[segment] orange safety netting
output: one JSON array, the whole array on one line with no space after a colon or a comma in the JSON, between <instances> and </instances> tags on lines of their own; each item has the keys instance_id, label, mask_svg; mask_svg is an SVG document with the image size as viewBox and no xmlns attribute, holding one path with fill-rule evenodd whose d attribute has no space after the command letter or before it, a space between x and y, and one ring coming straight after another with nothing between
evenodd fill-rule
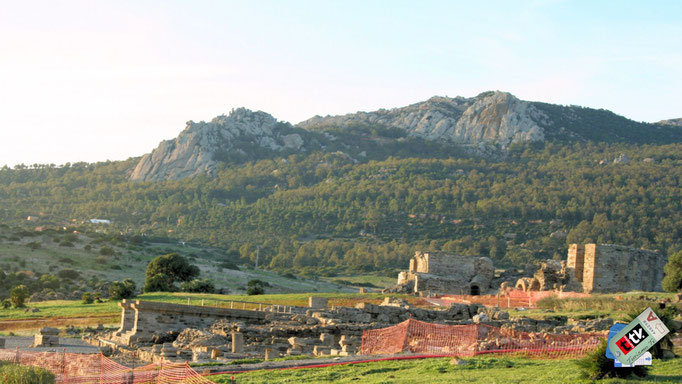
<instances>
[{"instance_id":1,"label":"orange safety netting","mask_svg":"<svg viewBox=\"0 0 682 384\"><path fill-rule=\"evenodd\" d=\"M525 291L518 289L510 289L499 295L447 295L437 296L438 299L446 303L477 303L489 306L495 306L507 308L511 308L522 307L531 308L536 306L538 300L549 297L554 296L558 298L566 298L589 297L589 294L574 292L538 291Z\"/></svg>"},{"instance_id":2,"label":"orange safety netting","mask_svg":"<svg viewBox=\"0 0 682 384\"><path fill-rule=\"evenodd\" d=\"M571 335L523 332L481 324L461 325L447 325L433 324L410 319L397 325L381 329L363 331L361 350L362 354L392 354L406 352L428 354L464 355L470 356L489 353L515 353L556 358L572 358L581 356L597 348L605 336L595 333Z\"/></svg>"},{"instance_id":3,"label":"orange safety netting","mask_svg":"<svg viewBox=\"0 0 682 384\"><path fill-rule=\"evenodd\" d=\"M0 360L9 361L17 364L34 366L43 368L55 374L56 383L63 384L189 384L197 384L214 383L200 375L186 363L171 363L167 362L157 363L135 368L130 368L119 364L100 354L85 354L50 352L26 352L0 349Z\"/></svg>"}]
</instances>

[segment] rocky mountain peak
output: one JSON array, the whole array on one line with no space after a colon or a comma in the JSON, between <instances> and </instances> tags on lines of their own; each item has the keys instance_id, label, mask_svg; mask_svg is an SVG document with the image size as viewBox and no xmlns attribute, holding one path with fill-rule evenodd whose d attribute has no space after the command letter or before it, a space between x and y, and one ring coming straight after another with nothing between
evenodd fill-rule
<instances>
[{"instance_id":1,"label":"rocky mountain peak","mask_svg":"<svg viewBox=\"0 0 682 384\"><path fill-rule=\"evenodd\" d=\"M315 130L330 126L341 127L366 126L378 125L403 129L407 135L419 137L429 140L441 140L464 144L494 144L505 148L513 142L544 140L543 130L536 122L544 117L530 102L523 101L506 92L492 91L482 93L472 98L435 96L425 101L400 108L370 112L361 112L339 116L316 117L298 124L302 128Z\"/></svg>"},{"instance_id":2,"label":"rocky mountain peak","mask_svg":"<svg viewBox=\"0 0 682 384\"><path fill-rule=\"evenodd\" d=\"M397 146L421 140L436 141L441 146L447 147L453 144L484 156L495 154L515 143L550 140L569 141L597 141L639 143L662 142L682 142L682 119L672 119L653 124L636 122L606 110L524 101L507 92L489 91L470 98L439 96L403 107L335 116L317 116L293 126L289 123L278 121L268 113L241 108L234 109L227 115L218 116L208 122L188 122L186 127L175 139L164 141L149 154L143 156L131 175L131 180L155 180L178 179L214 172L219 164L240 162L280 156L303 151L319 151L354 153L360 157L372 158L371 152L382 153L387 145Z\"/></svg>"},{"instance_id":3,"label":"rocky mountain peak","mask_svg":"<svg viewBox=\"0 0 682 384\"><path fill-rule=\"evenodd\" d=\"M243 107L231 111L229 115L223 115L216 117L209 122L188 122L186 128L174 139L161 142L159 146L150 153L143 156L131 175L131 180L147 181L152 180L178 179L203 174L212 173L220 162L223 155L248 157L250 152L260 149L268 151L280 151L286 149L298 150L304 145L303 140L299 134L288 132L292 130L291 124L279 122L269 114L260 111L254 112Z\"/></svg>"}]
</instances>

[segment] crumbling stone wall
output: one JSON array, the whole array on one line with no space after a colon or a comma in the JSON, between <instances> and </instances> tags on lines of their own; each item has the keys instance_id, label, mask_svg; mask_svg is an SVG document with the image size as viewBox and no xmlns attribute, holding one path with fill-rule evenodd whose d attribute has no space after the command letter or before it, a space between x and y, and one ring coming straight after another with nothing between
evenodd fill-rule
<instances>
[{"instance_id":1,"label":"crumbling stone wall","mask_svg":"<svg viewBox=\"0 0 682 384\"><path fill-rule=\"evenodd\" d=\"M603 293L638 291L662 291L661 283L664 275L663 270L668 259L658 252L617 245L603 244L588 244L584 245L570 244L568 252L567 261L561 263L553 260L546 260L532 278L522 278L517 281L516 287L525 291L532 290L550 290L555 289L569 291L582 291L586 293L596 292Z\"/></svg>"},{"instance_id":2,"label":"crumbling stone wall","mask_svg":"<svg viewBox=\"0 0 682 384\"><path fill-rule=\"evenodd\" d=\"M396 291L407 292L421 292L467 294L483 294L489 291L494 275L494 268L491 260L486 257L470 257L458 256L440 252L418 252L410 261L410 270L399 273Z\"/></svg>"},{"instance_id":3,"label":"crumbling stone wall","mask_svg":"<svg viewBox=\"0 0 682 384\"><path fill-rule=\"evenodd\" d=\"M222 308L142 301L131 301L123 300L119 305L122 311L120 328L113 335L114 341L126 345L137 343L151 342L153 335L173 331L180 332L187 328L207 328L220 319L228 319L248 321L261 321L265 319L265 312L238 309Z\"/></svg>"},{"instance_id":4,"label":"crumbling stone wall","mask_svg":"<svg viewBox=\"0 0 682 384\"><path fill-rule=\"evenodd\" d=\"M663 270L668 258L658 252L617 245L603 244L585 244L582 285L584 293L599 292L658 291L662 290L661 282L664 276ZM579 269L576 265L576 275Z\"/></svg>"}]
</instances>

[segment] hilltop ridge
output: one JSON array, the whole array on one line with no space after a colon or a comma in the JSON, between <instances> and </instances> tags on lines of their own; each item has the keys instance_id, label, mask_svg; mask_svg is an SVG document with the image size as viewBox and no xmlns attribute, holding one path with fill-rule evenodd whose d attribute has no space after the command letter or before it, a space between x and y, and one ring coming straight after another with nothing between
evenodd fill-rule
<instances>
[{"instance_id":1,"label":"hilltop ridge","mask_svg":"<svg viewBox=\"0 0 682 384\"><path fill-rule=\"evenodd\" d=\"M316 116L295 125L281 121L267 113L240 108L207 122L188 122L186 128L174 139L162 141L156 149L142 157L130 176L130 180L143 181L176 180L201 175L212 175L221 163L231 163L285 156L296 153L316 151L329 152L341 151L356 158L377 159L376 153L393 151L414 152L418 146L425 150L429 142L451 152L464 151L486 157L507 151L512 144L553 140L568 141L626 142L636 144L682 142L682 125L675 119L652 124L633 121L606 110L544 103L521 100L508 92L488 91L471 98L435 96L427 100L403 107L335 116Z\"/></svg>"}]
</instances>

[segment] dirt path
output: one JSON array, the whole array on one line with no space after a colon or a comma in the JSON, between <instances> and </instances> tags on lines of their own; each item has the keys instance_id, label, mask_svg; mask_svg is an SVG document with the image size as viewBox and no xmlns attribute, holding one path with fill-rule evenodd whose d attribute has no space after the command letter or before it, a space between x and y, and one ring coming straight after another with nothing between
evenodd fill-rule
<instances>
[{"instance_id":1,"label":"dirt path","mask_svg":"<svg viewBox=\"0 0 682 384\"><path fill-rule=\"evenodd\" d=\"M81 326L96 325L100 323L106 324L110 324L119 322L120 314L104 314L82 317L66 317L44 318L22 319L4 320L0 321L0 331L12 331L36 329L47 326L54 327L63 327L68 325L77 326Z\"/></svg>"}]
</instances>

